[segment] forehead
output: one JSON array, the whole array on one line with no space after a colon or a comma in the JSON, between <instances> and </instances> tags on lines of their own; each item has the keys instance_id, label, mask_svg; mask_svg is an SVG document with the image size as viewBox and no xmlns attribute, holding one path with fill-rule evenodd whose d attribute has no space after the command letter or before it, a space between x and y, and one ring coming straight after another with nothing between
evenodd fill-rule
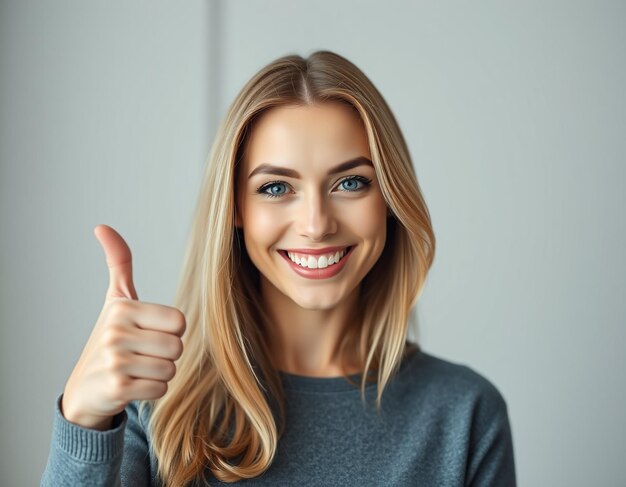
<instances>
[{"instance_id":1,"label":"forehead","mask_svg":"<svg viewBox=\"0 0 626 487\"><path fill-rule=\"evenodd\" d=\"M298 164L333 165L342 160L359 155L370 156L367 135L359 115L350 106L337 102L326 102L320 104L301 106L294 105L271 108L257 119L253 125L246 146L246 156L244 162L248 172L263 162L290 164Z\"/></svg>"}]
</instances>

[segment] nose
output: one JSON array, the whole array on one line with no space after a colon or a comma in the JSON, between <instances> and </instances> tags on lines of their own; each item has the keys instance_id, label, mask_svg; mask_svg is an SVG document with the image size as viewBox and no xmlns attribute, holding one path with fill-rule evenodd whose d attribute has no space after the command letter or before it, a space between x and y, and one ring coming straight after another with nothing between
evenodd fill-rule
<instances>
[{"instance_id":1,"label":"nose","mask_svg":"<svg viewBox=\"0 0 626 487\"><path fill-rule=\"evenodd\" d=\"M307 197L303 198L302 202L295 217L295 223L298 234L302 236L306 237L312 241L322 241L326 235L335 233L337 229L337 221L332 206L326 199L315 192L311 192Z\"/></svg>"}]
</instances>

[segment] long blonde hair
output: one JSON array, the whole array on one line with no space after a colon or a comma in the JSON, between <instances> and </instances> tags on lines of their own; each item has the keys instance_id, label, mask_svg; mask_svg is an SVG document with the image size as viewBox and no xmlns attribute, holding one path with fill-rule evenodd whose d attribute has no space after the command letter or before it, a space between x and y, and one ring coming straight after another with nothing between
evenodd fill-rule
<instances>
[{"instance_id":1,"label":"long blonde hair","mask_svg":"<svg viewBox=\"0 0 626 487\"><path fill-rule=\"evenodd\" d=\"M362 365L361 398L365 402L365 385L376 371L377 388L376 406L379 411L384 388L395 373L408 348L420 348L406 341L410 312L421 293L434 257L435 239L428 210L421 192L405 141L390 108L366 75L347 59L324 49L306 57L287 55L273 61L254 75L237 95L218 130L209 155L194 216L174 305L186 315L187 330L183 338L184 351L177 363L177 374L168 384L167 393L159 399L140 401L140 412L146 406L152 408L148 427L161 481L167 486L183 486L204 476L206 467L223 483L260 476L272 463L284 426L283 391L279 374L271 365L265 333L267 318L259 299L259 273L248 257L239 228L235 227L237 171L252 122L264 111L275 106L300 105L337 101L347 104L360 115L367 133L372 160L382 192L391 214L387 221L387 240L382 255L361 283L359 326L348 329L337 349L342 357L347 349L357 353Z\"/></svg>"}]
</instances>

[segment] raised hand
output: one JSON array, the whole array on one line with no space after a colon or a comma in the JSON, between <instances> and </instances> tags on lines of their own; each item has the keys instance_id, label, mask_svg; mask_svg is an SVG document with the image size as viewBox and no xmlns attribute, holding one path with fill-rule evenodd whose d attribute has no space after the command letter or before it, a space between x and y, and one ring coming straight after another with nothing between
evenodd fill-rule
<instances>
[{"instance_id":1,"label":"raised hand","mask_svg":"<svg viewBox=\"0 0 626 487\"><path fill-rule=\"evenodd\" d=\"M65 386L61 406L62 413L67 420L86 428L105 430L110 428L114 416L123 411L131 400L155 399L163 396L167 391L167 383L175 376L176 368L174 362L182 355L183 347L181 338L186 328L185 315L179 310L169 306L139 301L133 284L131 251L124 239L112 228L106 225L99 225L93 230L104 250L109 271L109 285L102 310L78 361Z\"/></svg>"}]
</instances>

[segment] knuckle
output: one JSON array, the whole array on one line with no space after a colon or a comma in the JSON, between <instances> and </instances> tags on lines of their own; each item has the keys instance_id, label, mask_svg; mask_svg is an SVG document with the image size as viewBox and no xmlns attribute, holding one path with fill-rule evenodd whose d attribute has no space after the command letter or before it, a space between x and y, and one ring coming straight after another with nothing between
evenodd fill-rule
<instances>
[{"instance_id":1,"label":"knuckle","mask_svg":"<svg viewBox=\"0 0 626 487\"><path fill-rule=\"evenodd\" d=\"M186 328L186 318L184 314L180 309L174 308L175 312L175 322L177 326L177 328L180 332L181 334L185 332Z\"/></svg>"},{"instance_id":2,"label":"knuckle","mask_svg":"<svg viewBox=\"0 0 626 487\"><path fill-rule=\"evenodd\" d=\"M183 349L183 345L181 340L177 338L176 339L172 341L171 350L173 355L177 360L182 355Z\"/></svg>"},{"instance_id":3,"label":"knuckle","mask_svg":"<svg viewBox=\"0 0 626 487\"><path fill-rule=\"evenodd\" d=\"M102 342L106 347L113 348L118 348L123 342L125 337L123 332L120 327L112 325L107 327L102 334Z\"/></svg>"},{"instance_id":4,"label":"knuckle","mask_svg":"<svg viewBox=\"0 0 626 487\"><path fill-rule=\"evenodd\" d=\"M111 387L117 396L122 396L124 392L130 384L131 379L123 374L114 374L111 379Z\"/></svg>"},{"instance_id":5,"label":"knuckle","mask_svg":"<svg viewBox=\"0 0 626 487\"><path fill-rule=\"evenodd\" d=\"M116 300L109 303L108 316L110 320L115 321L121 321L126 320L128 316L133 308L133 306L129 300Z\"/></svg>"},{"instance_id":6,"label":"knuckle","mask_svg":"<svg viewBox=\"0 0 626 487\"><path fill-rule=\"evenodd\" d=\"M167 378L168 381L172 379L176 374L176 367L174 363L172 362L167 362L164 367L164 374Z\"/></svg>"},{"instance_id":7,"label":"knuckle","mask_svg":"<svg viewBox=\"0 0 626 487\"><path fill-rule=\"evenodd\" d=\"M119 354L115 353L110 353L108 359L108 369L114 373L118 375L123 375L129 363L127 358Z\"/></svg>"}]
</instances>

